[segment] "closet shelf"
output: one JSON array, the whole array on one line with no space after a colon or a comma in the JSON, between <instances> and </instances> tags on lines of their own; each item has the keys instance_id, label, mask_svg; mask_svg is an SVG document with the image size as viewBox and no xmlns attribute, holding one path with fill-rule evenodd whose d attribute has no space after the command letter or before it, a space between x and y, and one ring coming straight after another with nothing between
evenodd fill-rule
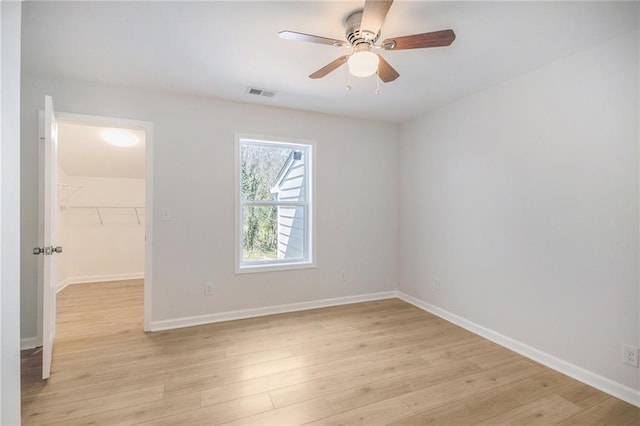
<instances>
[{"instance_id":1,"label":"closet shelf","mask_svg":"<svg viewBox=\"0 0 640 426\"><path fill-rule=\"evenodd\" d=\"M62 205L64 206L60 206L61 210L78 210L82 209L87 210L95 210L100 222L100 225L104 225L104 222L101 210L127 210L131 211L132 210L136 217L137 224L140 225L141 223L140 214L139 210L143 210L146 207L142 206L66 206Z\"/></svg>"},{"instance_id":2,"label":"closet shelf","mask_svg":"<svg viewBox=\"0 0 640 426\"><path fill-rule=\"evenodd\" d=\"M83 188L82 186L63 183L57 183L57 192L60 197L58 203L60 204L79 191Z\"/></svg>"}]
</instances>

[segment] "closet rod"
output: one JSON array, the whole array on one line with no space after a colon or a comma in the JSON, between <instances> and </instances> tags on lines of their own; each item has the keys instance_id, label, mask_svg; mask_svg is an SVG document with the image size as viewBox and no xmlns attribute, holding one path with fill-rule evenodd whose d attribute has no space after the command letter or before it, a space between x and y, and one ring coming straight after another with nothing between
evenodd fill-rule
<instances>
[{"instance_id":1,"label":"closet rod","mask_svg":"<svg viewBox=\"0 0 640 426\"><path fill-rule=\"evenodd\" d=\"M103 209L143 209L146 207L142 206L104 206L88 205L86 206L63 206L64 208L73 209L96 209L94 208Z\"/></svg>"}]
</instances>

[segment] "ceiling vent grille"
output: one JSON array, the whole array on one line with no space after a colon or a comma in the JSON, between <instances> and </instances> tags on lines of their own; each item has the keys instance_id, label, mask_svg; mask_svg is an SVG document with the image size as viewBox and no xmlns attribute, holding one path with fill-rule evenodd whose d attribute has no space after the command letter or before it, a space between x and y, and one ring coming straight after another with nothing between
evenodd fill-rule
<instances>
[{"instance_id":1,"label":"ceiling vent grille","mask_svg":"<svg viewBox=\"0 0 640 426\"><path fill-rule=\"evenodd\" d=\"M277 92L262 89L249 87L246 92L251 95L261 96L270 98L275 96Z\"/></svg>"}]
</instances>

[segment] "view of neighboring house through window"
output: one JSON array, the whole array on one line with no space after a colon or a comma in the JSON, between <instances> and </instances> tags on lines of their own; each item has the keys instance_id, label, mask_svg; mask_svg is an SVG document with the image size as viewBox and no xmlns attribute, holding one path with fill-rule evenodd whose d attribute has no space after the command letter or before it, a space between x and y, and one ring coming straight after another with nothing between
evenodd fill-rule
<instances>
[{"instance_id":1,"label":"view of neighboring house through window","mask_svg":"<svg viewBox=\"0 0 640 426\"><path fill-rule=\"evenodd\" d=\"M262 269L278 269L294 267L308 266L312 264L311 241L312 218L311 203L311 164L312 148L311 144L255 139L239 137L237 141L237 151L238 176L236 192L238 196L237 257L236 268L238 272Z\"/></svg>"}]
</instances>

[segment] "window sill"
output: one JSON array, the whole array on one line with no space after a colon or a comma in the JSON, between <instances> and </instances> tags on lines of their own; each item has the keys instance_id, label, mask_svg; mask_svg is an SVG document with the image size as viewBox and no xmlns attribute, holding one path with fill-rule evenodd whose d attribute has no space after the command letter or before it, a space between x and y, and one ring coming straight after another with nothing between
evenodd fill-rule
<instances>
[{"instance_id":1,"label":"window sill","mask_svg":"<svg viewBox=\"0 0 640 426\"><path fill-rule=\"evenodd\" d=\"M316 266L314 262L308 261L309 262L304 262L268 264L262 264L244 265L236 266L235 274L238 274L281 271L294 270L315 268Z\"/></svg>"}]
</instances>

